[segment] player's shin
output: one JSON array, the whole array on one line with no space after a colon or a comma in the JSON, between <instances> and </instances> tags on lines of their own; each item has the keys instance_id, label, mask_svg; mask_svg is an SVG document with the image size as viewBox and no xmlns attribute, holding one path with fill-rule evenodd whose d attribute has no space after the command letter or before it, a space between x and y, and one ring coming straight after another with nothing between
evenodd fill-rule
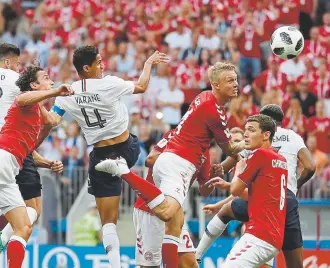
<instances>
[{"instance_id":1,"label":"player's shin","mask_svg":"<svg viewBox=\"0 0 330 268\"><path fill-rule=\"evenodd\" d=\"M228 222L224 223L219 217L218 215L215 215L212 219L208 224L204 232L196 250L196 259L201 259L202 257L208 249L213 243L224 231L228 223Z\"/></svg>"},{"instance_id":2,"label":"player's shin","mask_svg":"<svg viewBox=\"0 0 330 268\"><path fill-rule=\"evenodd\" d=\"M180 238L175 236L165 234L163 241L162 247L162 251L163 267L166 268L177 268L179 264L178 249L178 245L180 241Z\"/></svg>"},{"instance_id":3,"label":"player's shin","mask_svg":"<svg viewBox=\"0 0 330 268\"><path fill-rule=\"evenodd\" d=\"M12 235L8 244L7 255L7 267L10 268L21 268L24 259L25 253L26 242L23 238L19 236L13 235L13 237Z\"/></svg>"},{"instance_id":4,"label":"player's shin","mask_svg":"<svg viewBox=\"0 0 330 268\"><path fill-rule=\"evenodd\" d=\"M121 267L120 258L120 245L118 235L116 229L116 225L112 223L108 223L104 225L103 225L102 229L103 239L103 243L110 265L111 263L111 268Z\"/></svg>"},{"instance_id":5,"label":"player's shin","mask_svg":"<svg viewBox=\"0 0 330 268\"><path fill-rule=\"evenodd\" d=\"M128 172L130 173L120 175L122 176L120 177L127 182L130 186L132 188L140 193L142 198L147 202L151 210L160 204L165 200L165 196L164 195L160 190L159 188L132 172Z\"/></svg>"}]
</instances>

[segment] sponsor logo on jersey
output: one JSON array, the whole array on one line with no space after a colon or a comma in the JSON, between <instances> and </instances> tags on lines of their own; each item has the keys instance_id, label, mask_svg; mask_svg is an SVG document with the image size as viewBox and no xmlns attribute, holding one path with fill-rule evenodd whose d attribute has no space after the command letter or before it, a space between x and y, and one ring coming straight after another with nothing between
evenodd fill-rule
<instances>
[{"instance_id":1,"label":"sponsor logo on jersey","mask_svg":"<svg viewBox=\"0 0 330 268\"><path fill-rule=\"evenodd\" d=\"M287 163L278 159L273 159L272 162L272 167L275 168L279 168L287 170L288 169L287 167Z\"/></svg>"},{"instance_id":2,"label":"sponsor logo on jersey","mask_svg":"<svg viewBox=\"0 0 330 268\"><path fill-rule=\"evenodd\" d=\"M282 135L280 136L276 136L273 138L273 142L281 142L279 141L286 142L290 142L289 135Z\"/></svg>"}]
</instances>

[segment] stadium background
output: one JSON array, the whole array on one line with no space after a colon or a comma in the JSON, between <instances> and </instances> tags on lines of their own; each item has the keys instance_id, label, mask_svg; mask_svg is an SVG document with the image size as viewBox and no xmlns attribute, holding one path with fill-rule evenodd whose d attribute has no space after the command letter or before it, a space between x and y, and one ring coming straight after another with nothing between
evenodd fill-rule
<instances>
[{"instance_id":1,"label":"stadium background","mask_svg":"<svg viewBox=\"0 0 330 268\"><path fill-rule=\"evenodd\" d=\"M255 113L265 104L276 103L282 106L285 114L284 126L292 129L303 137L317 165L316 176L298 193L301 200L301 219L305 243L305 267L330 267L329 251L330 247L330 92L330 0L164 0L160 1L132 0L48 0L44 1L2 0L0 4L0 41L13 43L21 49L21 68L38 61L47 70L56 84L69 83L77 78L72 62L72 51L80 45L89 44L98 46L105 63L105 73L119 76L125 79L137 79L147 57L156 49L168 53L171 59L169 65L160 65L154 71L147 92L143 95L125 98L130 117L129 131L139 136L142 152L134 170L145 175L144 160L151 148L167 130L176 126L192 99L201 91L211 89L206 75L209 64L224 60L234 63L240 72L240 84L241 94L228 105L229 127L242 127L248 115ZM64 174L56 175L41 169L43 184L43 206L42 215L34 229L24 267L108 267L102 246L97 246L97 228L81 227L82 217L94 217L93 200L86 192L87 160L91 148L87 147L78 125L69 116L44 142L38 150L44 157L53 160L62 160L65 166ZM294 25L300 28L306 40L303 54L296 59L283 62L271 54L268 41L273 30L282 25ZM134 246L135 236L132 223L132 215L135 193L124 183L118 230L121 242L122 267L134 267ZM201 210L201 204L212 202L227 195L225 191L217 190L207 199L201 200L197 188L193 188L186 203L186 216L195 245L207 219ZM204 258L202 267L210 268L219 267L240 232L240 223L232 223L224 238L219 239ZM96 236L89 246L65 246L78 244L79 232L89 232ZM215 144L211 149L211 163L219 162L224 156ZM0 267L4 267L5 255L0 255ZM277 267L285 267L279 260Z\"/></svg>"}]
</instances>

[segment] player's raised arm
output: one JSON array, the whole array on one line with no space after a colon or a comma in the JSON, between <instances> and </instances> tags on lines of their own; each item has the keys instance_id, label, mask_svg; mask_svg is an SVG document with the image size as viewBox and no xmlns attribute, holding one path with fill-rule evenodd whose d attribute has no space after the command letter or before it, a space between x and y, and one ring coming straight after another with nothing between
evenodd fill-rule
<instances>
[{"instance_id":1,"label":"player's raised arm","mask_svg":"<svg viewBox=\"0 0 330 268\"><path fill-rule=\"evenodd\" d=\"M166 63L170 60L169 59L167 55L158 51L155 51L147 60L144 65L144 67L142 73L139 78L135 83L135 88L133 94L137 94L145 92L149 83L151 75L152 66L161 63Z\"/></svg>"},{"instance_id":2,"label":"player's raised arm","mask_svg":"<svg viewBox=\"0 0 330 268\"><path fill-rule=\"evenodd\" d=\"M309 150L305 147L305 148L300 149L298 153L298 158L300 162L301 162L303 166L303 170L299 177L297 181L297 189L299 190L306 182L312 178L315 172L316 168L315 163Z\"/></svg>"},{"instance_id":3,"label":"player's raised arm","mask_svg":"<svg viewBox=\"0 0 330 268\"><path fill-rule=\"evenodd\" d=\"M19 78L16 82L16 84L20 89L23 93L16 97L15 101L18 106L25 106L35 104L40 102L46 99L57 96L69 96L73 94L72 88L68 85L61 85L60 87L53 89L49 89L49 83L53 84L48 75L41 67L37 66L30 66L21 74L20 74ZM31 77L34 77L33 82L31 82ZM46 83L44 85L40 83L42 81Z\"/></svg>"}]
</instances>

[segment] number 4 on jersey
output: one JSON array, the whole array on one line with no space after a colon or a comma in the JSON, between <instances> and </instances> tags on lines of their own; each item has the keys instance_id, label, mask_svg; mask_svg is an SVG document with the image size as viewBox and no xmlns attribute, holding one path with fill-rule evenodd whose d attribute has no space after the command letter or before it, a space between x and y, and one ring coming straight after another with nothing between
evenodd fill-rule
<instances>
[{"instance_id":1,"label":"number 4 on jersey","mask_svg":"<svg viewBox=\"0 0 330 268\"><path fill-rule=\"evenodd\" d=\"M90 122L89 118L86 112L85 108L81 108L81 111L85 119L86 123L88 127L94 127L99 126L101 128L105 127L104 125L106 122L106 120L101 118L100 113L99 115L98 109L93 109L95 115L97 120L96 122Z\"/></svg>"}]
</instances>

